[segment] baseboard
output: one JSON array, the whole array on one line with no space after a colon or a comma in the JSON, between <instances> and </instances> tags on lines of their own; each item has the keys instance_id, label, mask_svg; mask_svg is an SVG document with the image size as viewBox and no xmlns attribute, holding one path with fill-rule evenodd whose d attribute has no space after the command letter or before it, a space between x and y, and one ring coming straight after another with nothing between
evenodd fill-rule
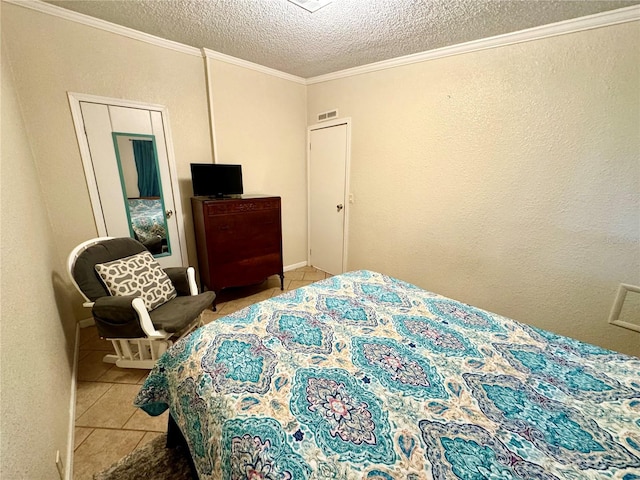
<instances>
[{"instance_id":1,"label":"baseboard","mask_svg":"<svg viewBox=\"0 0 640 480\"><path fill-rule=\"evenodd\" d=\"M295 269L304 267L308 265L309 264L305 261L290 265L286 266L282 269L286 272L287 271L295 270Z\"/></svg>"},{"instance_id":2,"label":"baseboard","mask_svg":"<svg viewBox=\"0 0 640 480\"><path fill-rule=\"evenodd\" d=\"M73 464L75 440L75 424L76 404L77 376L79 352L80 321L76 325L75 333L73 361L71 380L71 389L69 411L68 445L66 455L65 480L73 480Z\"/></svg>"}]
</instances>

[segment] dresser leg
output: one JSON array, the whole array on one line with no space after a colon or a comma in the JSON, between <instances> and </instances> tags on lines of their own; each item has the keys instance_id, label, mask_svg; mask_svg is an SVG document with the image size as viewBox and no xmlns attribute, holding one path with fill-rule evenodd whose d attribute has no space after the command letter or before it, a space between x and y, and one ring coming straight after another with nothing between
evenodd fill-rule
<instances>
[{"instance_id":1,"label":"dresser leg","mask_svg":"<svg viewBox=\"0 0 640 480\"><path fill-rule=\"evenodd\" d=\"M213 290L215 294L215 296L214 300L212 304L212 309L215 313L217 310L217 303L219 296L221 290Z\"/></svg>"},{"instance_id":2,"label":"dresser leg","mask_svg":"<svg viewBox=\"0 0 640 480\"><path fill-rule=\"evenodd\" d=\"M280 276L281 284L281 291L285 290L284 289L284 274L282 273L278 276Z\"/></svg>"}]
</instances>

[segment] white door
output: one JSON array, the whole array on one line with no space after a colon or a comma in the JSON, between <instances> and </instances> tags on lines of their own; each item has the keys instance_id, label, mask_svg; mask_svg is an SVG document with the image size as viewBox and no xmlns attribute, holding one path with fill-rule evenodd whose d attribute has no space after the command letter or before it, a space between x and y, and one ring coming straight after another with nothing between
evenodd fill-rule
<instances>
[{"instance_id":1,"label":"white door","mask_svg":"<svg viewBox=\"0 0 640 480\"><path fill-rule=\"evenodd\" d=\"M130 236L138 239L149 248L160 265L167 267L184 265L186 258L184 238L180 227L181 211L177 181L170 161L169 140L165 132L166 126L162 110L106 104L89 101L77 101L74 116L86 174L99 234L116 237ZM79 121L83 129L78 131Z\"/></svg>"},{"instance_id":2,"label":"white door","mask_svg":"<svg viewBox=\"0 0 640 480\"><path fill-rule=\"evenodd\" d=\"M309 129L309 170L309 263L320 270L333 274L343 273L346 267L346 221L348 213L348 202L349 124L345 121L329 125L317 125Z\"/></svg>"}]
</instances>

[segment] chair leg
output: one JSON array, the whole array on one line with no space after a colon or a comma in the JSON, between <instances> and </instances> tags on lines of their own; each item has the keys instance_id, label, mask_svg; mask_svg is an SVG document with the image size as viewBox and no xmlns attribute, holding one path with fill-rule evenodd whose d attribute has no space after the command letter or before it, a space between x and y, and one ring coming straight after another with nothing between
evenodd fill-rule
<instances>
[{"instance_id":1,"label":"chair leg","mask_svg":"<svg viewBox=\"0 0 640 480\"><path fill-rule=\"evenodd\" d=\"M153 368L156 362L173 343L169 333L165 338L158 339L142 338L129 338L123 339L113 338L109 339L113 346L115 353L107 355L102 359L106 363L114 363L121 368L130 368L149 369ZM204 311L184 330L176 340L177 341L189 334L196 329L204 325Z\"/></svg>"},{"instance_id":2,"label":"chair leg","mask_svg":"<svg viewBox=\"0 0 640 480\"><path fill-rule=\"evenodd\" d=\"M153 368L157 360L167 349L173 343L169 340L153 340L146 338L137 338L133 339L110 339L115 350L115 354L106 355L102 360L107 363L114 363L121 368L130 368L149 369Z\"/></svg>"}]
</instances>

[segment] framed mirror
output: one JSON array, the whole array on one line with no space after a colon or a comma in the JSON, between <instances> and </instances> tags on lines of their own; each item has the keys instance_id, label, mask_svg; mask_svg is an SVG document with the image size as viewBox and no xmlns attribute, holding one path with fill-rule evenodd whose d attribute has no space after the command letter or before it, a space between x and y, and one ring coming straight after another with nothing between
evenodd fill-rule
<instances>
[{"instance_id":1,"label":"framed mirror","mask_svg":"<svg viewBox=\"0 0 640 480\"><path fill-rule=\"evenodd\" d=\"M167 213L163 197L159 173L158 158L155 139L154 135L146 135L118 132L112 132L113 139L128 222L131 237L141 242L156 257L171 255L171 242L168 234Z\"/></svg>"}]
</instances>

